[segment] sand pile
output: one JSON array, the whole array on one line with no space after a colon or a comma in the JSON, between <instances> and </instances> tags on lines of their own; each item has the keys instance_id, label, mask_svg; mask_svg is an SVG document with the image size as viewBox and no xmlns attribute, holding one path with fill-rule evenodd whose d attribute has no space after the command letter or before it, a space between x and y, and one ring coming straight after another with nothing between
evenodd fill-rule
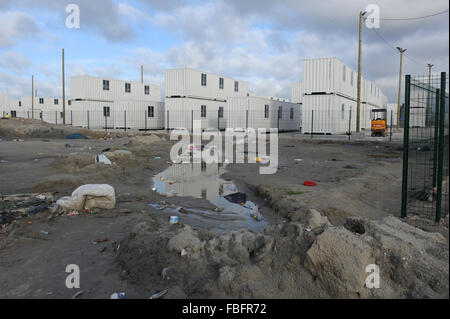
<instances>
[{"instance_id":1,"label":"sand pile","mask_svg":"<svg viewBox=\"0 0 450 319\"><path fill-rule=\"evenodd\" d=\"M326 218L311 212L303 223L293 222L269 227L265 232L258 234L243 230L216 237L206 231L194 231L188 226L156 231L158 226L145 223L138 224L127 238L122 241L118 261L123 268L125 277L130 283L144 287L150 292L169 289L168 298L324 298L449 298L448 241L439 233L428 233L407 224L394 217L386 217L377 222L361 219L350 218L344 226L332 226ZM365 268L372 264L378 265L380 272L380 289L366 287L366 279L369 274Z\"/></svg>"}]
</instances>

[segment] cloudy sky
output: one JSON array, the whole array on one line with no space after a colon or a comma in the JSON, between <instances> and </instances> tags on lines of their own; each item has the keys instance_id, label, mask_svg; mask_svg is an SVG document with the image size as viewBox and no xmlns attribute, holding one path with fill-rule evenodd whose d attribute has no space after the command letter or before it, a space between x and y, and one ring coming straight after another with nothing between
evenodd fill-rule
<instances>
[{"instance_id":1,"label":"cloudy sky","mask_svg":"<svg viewBox=\"0 0 450 319\"><path fill-rule=\"evenodd\" d=\"M427 75L426 63L432 61L436 72L449 70L449 34L448 13L424 19L406 20L389 20L424 16L448 10L448 0L397 0L393 1L325 0L218 0L212 1L148 0L0 0L0 93L6 93L15 98L31 93L31 75L34 74L38 95L61 97L61 48L65 48L67 82L70 88L70 76L84 74L140 81L140 64L144 65L145 81L163 85L165 68L188 66L249 81L250 91L255 94L290 97L290 83L302 81L302 60L306 58L335 56L357 69L358 30L358 13L369 4L378 4L380 11L380 28L376 30L387 42L382 41L372 29L363 28L363 76L376 82L388 96L389 101L395 101L398 82L399 54L388 45L407 48L403 72L416 75ZM72 2L80 7L80 29L68 29L65 23L67 15L65 8Z\"/></svg>"}]
</instances>

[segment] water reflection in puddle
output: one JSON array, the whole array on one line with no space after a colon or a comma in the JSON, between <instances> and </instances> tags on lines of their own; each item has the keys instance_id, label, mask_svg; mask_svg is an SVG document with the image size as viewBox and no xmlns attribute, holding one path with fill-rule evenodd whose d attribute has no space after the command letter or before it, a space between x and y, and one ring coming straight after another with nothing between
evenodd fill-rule
<instances>
[{"instance_id":1,"label":"water reflection in puddle","mask_svg":"<svg viewBox=\"0 0 450 319\"><path fill-rule=\"evenodd\" d=\"M162 207L162 211L170 213L180 217L183 222L219 233L243 228L247 228L256 232L263 230L268 225L264 220L258 221L255 217L259 216L257 205L250 201L246 201L243 205L230 202L224 196L238 192L237 188L232 181L227 181L219 177L225 172L225 166L222 164L207 164L203 163L175 164L170 166L164 171L153 177L153 189L159 193L171 196L189 197L208 200L219 209L214 210L172 207Z\"/></svg>"}]
</instances>

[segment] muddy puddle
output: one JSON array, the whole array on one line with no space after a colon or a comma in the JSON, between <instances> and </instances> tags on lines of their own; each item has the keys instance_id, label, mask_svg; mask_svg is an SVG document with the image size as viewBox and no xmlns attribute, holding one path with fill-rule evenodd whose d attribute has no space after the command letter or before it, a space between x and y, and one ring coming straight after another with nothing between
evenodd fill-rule
<instances>
[{"instance_id":1,"label":"muddy puddle","mask_svg":"<svg viewBox=\"0 0 450 319\"><path fill-rule=\"evenodd\" d=\"M178 216L181 222L188 224L195 228L209 230L215 233L221 233L244 228L257 232L262 231L267 225L267 223L259 212L258 207L255 203L247 200L245 202L235 203L227 199L228 195L237 194L239 191L234 182L225 180L220 177L225 171L225 164L207 164L203 163L175 164L170 166L164 171L153 177L153 191L169 196L174 196L191 198L196 199L205 199L218 208L212 210L201 208L189 208L164 205L158 203L150 204L155 208L174 216ZM195 206L190 199L185 199L190 207Z\"/></svg>"}]
</instances>

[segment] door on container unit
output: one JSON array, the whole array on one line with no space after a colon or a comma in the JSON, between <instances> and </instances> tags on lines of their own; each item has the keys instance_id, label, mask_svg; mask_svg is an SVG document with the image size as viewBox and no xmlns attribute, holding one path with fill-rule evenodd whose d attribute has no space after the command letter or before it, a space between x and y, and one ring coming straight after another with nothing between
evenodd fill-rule
<instances>
[{"instance_id":1,"label":"door on container unit","mask_svg":"<svg viewBox=\"0 0 450 319\"><path fill-rule=\"evenodd\" d=\"M101 118L97 120L99 122L100 126L104 128L104 129L109 128L114 128L114 124L113 115L112 109L110 105L105 105L103 107L103 111L102 116Z\"/></svg>"}]
</instances>

